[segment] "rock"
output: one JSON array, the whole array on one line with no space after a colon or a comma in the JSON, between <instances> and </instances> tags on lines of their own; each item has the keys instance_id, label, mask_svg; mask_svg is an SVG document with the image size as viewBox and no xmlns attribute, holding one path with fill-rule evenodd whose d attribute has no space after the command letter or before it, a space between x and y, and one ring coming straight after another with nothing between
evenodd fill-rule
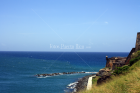
<instances>
[{"instance_id":1,"label":"rock","mask_svg":"<svg viewBox=\"0 0 140 93\"><path fill-rule=\"evenodd\" d=\"M109 71L104 69L100 69L98 73L96 73L96 76L103 76L108 74L109 72Z\"/></svg>"},{"instance_id":2,"label":"rock","mask_svg":"<svg viewBox=\"0 0 140 93\"><path fill-rule=\"evenodd\" d=\"M91 74L93 75L86 76L82 78L79 80L78 81L78 82L75 88L77 93L78 92L80 92L78 91L85 89L87 86L89 76L90 77L96 74Z\"/></svg>"},{"instance_id":3,"label":"rock","mask_svg":"<svg viewBox=\"0 0 140 93\"><path fill-rule=\"evenodd\" d=\"M37 74L34 76L40 77L45 76L43 77L48 76L52 76L65 74L71 74L82 73L86 73L84 72L64 72L62 73L58 73L46 74Z\"/></svg>"},{"instance_id":4,"label":"rock","mask_svg":"<svg viewBox=\"0 0 140 93\"><path fill-rule=\"evenodd\" d=\"M110 78L111 74L112 73L107 73L107 74L100 77L97 81L97 85L103 84L102 83L107 81L108 80L112 78Z\"/></svg>"}]
</instances>

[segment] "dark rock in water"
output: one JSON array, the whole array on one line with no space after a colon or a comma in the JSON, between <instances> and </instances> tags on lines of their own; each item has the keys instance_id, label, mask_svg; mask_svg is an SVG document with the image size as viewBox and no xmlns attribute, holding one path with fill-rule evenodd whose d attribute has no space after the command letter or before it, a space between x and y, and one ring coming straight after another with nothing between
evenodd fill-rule
<instances>
[{"instance_id":1,"label":"dark rock in water","mask_svg":"<svg viewBox=\"0 0 140 93\"><path fill-rule=\"evenodd\" d=\"M65 72L61 73L57 73L47 74L36 74L35 76L39 77L44 76L44 77L47 76L51 76L60 75L64 74L62 75L66 74L70 74L81 73L86 73L84 72Z\"/></svg>"},{"instance_id":2,"label":"dark rock in water","mask_svg":"<svg viewBox=\"0 0 140 93\"><path fill-rule=\"evenodd\" d=\"M74 87L74 91L71 93L75 92L78 92L83 89L85 89L87 87L88 79L89 77L94 75L96 74L91 74L93 75L89 75L82 78L78 81L79 82L75 84ZM45 74L36 74L35 76L39 77L52 76L66 74L70 74L83 73L87 73L85 72L62 72L64 73L59 73ZM70 86L70 88L71 88L71 87Z\"/></svg>"}]
</instances>

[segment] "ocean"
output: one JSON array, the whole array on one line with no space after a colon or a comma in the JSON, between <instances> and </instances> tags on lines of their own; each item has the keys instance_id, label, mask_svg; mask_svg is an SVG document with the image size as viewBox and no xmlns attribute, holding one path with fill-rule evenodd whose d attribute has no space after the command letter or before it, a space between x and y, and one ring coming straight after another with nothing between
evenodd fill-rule
<instances>
[{"instance_id":1,"label":"ocean","mask_svg":"<svg viewBox=\"0 0 140 93\"><path fill-rule=\"evenodd\" d=\"M23 52L16 52L12 51L12 52L5 51L1 51L0 54L0 93L64 93L72 91L72 89L68 88L68 85L87 75L93 74L91 73L94 72L98 72L100 69L105 67L106 61L106 56L110 57L119 56L123 57L127 57L128 53L129 52L27 52L29 51ZM43 77L37 77L34 75L38 74L49 73L47 74L53 73L72 72L81 72L83 71L88 73L70 74L53 76Z\"/></svg>"}]
</instances>

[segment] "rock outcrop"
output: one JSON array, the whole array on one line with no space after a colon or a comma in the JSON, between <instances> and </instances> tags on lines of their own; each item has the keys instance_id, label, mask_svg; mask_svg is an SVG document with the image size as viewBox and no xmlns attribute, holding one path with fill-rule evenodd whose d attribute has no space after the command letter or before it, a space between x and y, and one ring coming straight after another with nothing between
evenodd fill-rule
<instances>
[{"instance_id":1,"label":"rock outcrop","mask_svg":"<svg viewBox=\"0 0 140 93\"><path fill-rule=\"evenodd\" d=\"M103 76L108 74L110 70L108 69L100 69L98 73L96 73L96 76Z\"/></svg>"},{"instance_id":2,"label":"rock outcrop","mask_svg":"<svg viewBox=\"0 0 140 93\"><path fill-rule=\"evenodd\" d=\"M96 76L100 76L100 77L97 81L97 85L102 84L104 82L106 82L106 80L110 79L111 73L109 68L103 68L105 69L100 69L98 73L97 72Z\"/></svg>"},{"instance_id":3,"label":"rock outcrop","mask_svg":"<svg viewBox=\"0 0 140 93\"><path fill-rule=\"evenodd\" d=\"M97 85L99 85L105 82L110 79L112 78L110 78L111 74L112 73L107 73L107 74L100 77L97 81Z\"/></svg>"}]
</instances>

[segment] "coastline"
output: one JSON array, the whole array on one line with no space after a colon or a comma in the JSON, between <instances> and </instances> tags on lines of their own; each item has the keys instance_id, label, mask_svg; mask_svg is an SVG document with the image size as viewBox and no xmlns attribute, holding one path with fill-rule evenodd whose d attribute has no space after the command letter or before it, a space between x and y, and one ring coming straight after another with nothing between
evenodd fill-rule
<instances>
[{"instance_id":1,"label":"coastline","mask_svg":"<svg viewBox=\"0 0 140 93\"><path fill-rule=\"evenodd\" d=\"M86 76L81 78L81 79L77 81L78 83L77 82L76 86L74 90L74 93L76 93L86 88L87 88L88 81L89 77L96 75L97 74L93 74ZM72 91L72 93L73 93L73 92Z\"/></svg>"}]
</instances>

